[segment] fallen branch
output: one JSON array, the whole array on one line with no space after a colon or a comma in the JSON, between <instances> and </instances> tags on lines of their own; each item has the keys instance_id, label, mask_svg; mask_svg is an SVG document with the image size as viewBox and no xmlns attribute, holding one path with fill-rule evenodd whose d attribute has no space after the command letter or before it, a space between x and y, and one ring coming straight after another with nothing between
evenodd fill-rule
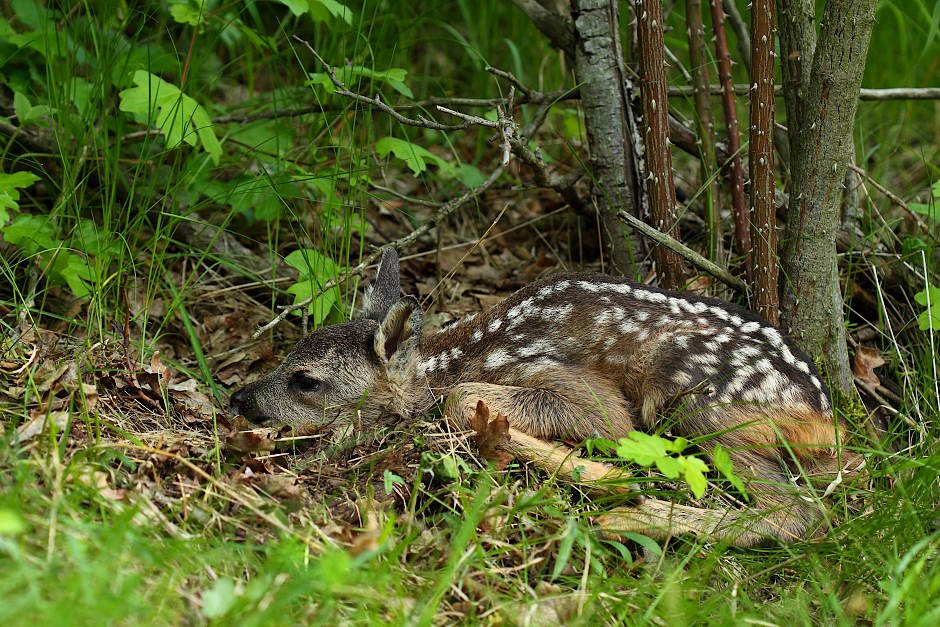
<instances>
[{"instance_id":1,"label":"fallen branch","mask_svg":"<svg viewBox=\"0 0 940 627\"><path fill-rule=\"evenodd\" d=\"M704 257L676 240L667 234L654 228L628 213L622 210L618 213L618 217L647 237L677 253L698 268L736 290L743 293L747 293L747 287L744 281Z\"/></svg>"}]
</instances>

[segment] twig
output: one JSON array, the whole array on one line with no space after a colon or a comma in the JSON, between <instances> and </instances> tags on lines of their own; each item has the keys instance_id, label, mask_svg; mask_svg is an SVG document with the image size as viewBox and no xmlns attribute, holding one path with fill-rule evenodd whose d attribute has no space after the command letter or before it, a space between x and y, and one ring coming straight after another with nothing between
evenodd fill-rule
<instances>
[{"instance_id":1,"label":"twig","mask_svg":"<svg viewBox=\"0 0 940 627\"><path fill-rule=\"evenodd\" d=\"M859 100L866 101L915 100L940 100L940 88L900 88L868 89L864 88L860 90ZM668 96L692 96L694 92L694 86L681 85L668 87ZM749 95L750 86L745 84L733 84L731 90L735 96L745 96ZM723 94L723 87L719 84L711 84L708 88L710 95L718 96ZM775 85L774 92L776 97L783 97L783 86ZM574 99L578 98L578 93L571 93L567 98Z\"/></svg>"},{"instance_id":2,"label":"twig","mask_svg":"<svg viewBox=\"0 0 940 627\"><path fill-rule=\"evenodd\" d=\"M749 76L751 72L751 43L747 25L741 15L734 0L722 0L722 4L726 15L736 36L738 51Z\"/></svg>"},{"instance_id":3,"label":"twig","mask_svg":"<svg viewBox=\"0 0 940 627\"><path fill-rule=\"evenodd\" d=\"M714 277L734 289L743 293L747 293L747 286L743 281L668 235L648 225L625 211L621 210L618 214L618 217L647 237L671 250L686 259L696 267Z\"/></svg>"}]
</instances>

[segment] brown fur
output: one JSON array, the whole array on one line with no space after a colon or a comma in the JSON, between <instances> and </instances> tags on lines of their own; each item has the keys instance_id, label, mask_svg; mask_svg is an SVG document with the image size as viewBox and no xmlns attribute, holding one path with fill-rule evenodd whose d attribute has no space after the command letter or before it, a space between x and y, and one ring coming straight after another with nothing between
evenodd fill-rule
<instances>
[{"instance_id":1,"label":"brown fur","mask_svg":"<svg viewBox=\"0 0 940 627\"><path fill-rule=\"evenodd\" d=\"M422 313L413 297L399 298L397 257L388 251L364 305L365 319L321 329L304 338L275 372L233 394L232 407L248 417L304 426L354 418L367 425L389 415L410 419L446 397L446 414L465 425L481 399L495 413L505 414L514 428L539 438L582 440L596 435L619 439L637 427L649 431L665 430L700 442L707 455L717 443L728 451L752 498L750 512L718 511L673 507L679 518L665 528L687 532L698 523L697 532L748 544L769 539L789 541L814 535L824 515L810 486L793 483L792 476L834 477L852 458L843 448L843 426L833 418L825 390L812 364L793 343L765 321L733 305L691 295L667 292L600 275L570 275L533 283L487 311L431 335L422 335ZM626 517L646 525L665 515L667 508L658 505Z\"/></svg>"}]
</instances>

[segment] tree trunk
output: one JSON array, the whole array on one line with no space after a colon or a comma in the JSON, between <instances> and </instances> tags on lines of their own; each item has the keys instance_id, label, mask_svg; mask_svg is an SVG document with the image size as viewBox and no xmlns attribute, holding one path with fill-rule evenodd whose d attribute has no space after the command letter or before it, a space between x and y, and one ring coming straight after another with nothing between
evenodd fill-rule
<instances>
[{"instance_id":1,"label":"tree trunk","mask_svg":"<svg viewBox=\"0 0 940 627\"><path fill-rule=\"evenodd\" d=\"M876 0L829 0L811 64L812 70L808 81L804 73L809 62L804 56L809 46L811 28L803 18L813 0L779 0L785 73L785 94L789 118L791 150L791 183L790 204L782 254L784 277L781 312L784 325L813 357L825 361L832 383L844 392L850 392L852 385L844 327L841 289L839 285L835 241L839 223L842 186L849 157L850 140L874 18ZM796 63L789 62L800 58L799 69L803 80L795 80Z\"/></svg>"},{"instance_id":2,"label":"tree trunk","mask_svg":"<svg viewBox=\"0 0 940 627\"><path fill-rule=\"evenodd\" d=\"M774 188L774 117L775 105L774 82L774 21L773 0L753 0L751 7L751 31L750 150L749 166L750 178L750 223L752 247L751 262L756 309L764 318L775 324L779 324L777 239Z\"/></svg>"},{"instance_id":3,"label":"tree trunk","mask_svg":"<svg viewBox=\"0 0 940 627\"><path fill-rule=\"evenodd\" d=\"M622 274L638 275L645 246L642 236L627 227L617 216L621 208L640 218L643 198L639 174L642 151L641 140L636 131L630 106L632 90L630 80L625 71L620 41L618 3L613 0L572 0L570 15L563 15L556 10L554 3L543 0L513 0L514 4L526 14L555 47L565 52L574 62L575 79L578 84L588 140L590 173L595 184L593 194L595 205L598 209L608 261L612 270Z\"/></svg>"},{"instance_id":4,"label":"tree trunk","mask_svg":"<svg viewBox=\"0 0 940 627\"><path fill-rule=\"evenodd\" d=\"M630 131L630 104L626 86L629 80L623 73L619 35L618 4L610 0L572 0L572 11L575 40L573 52L575 75L579 85L589 146L591 171L596 183L596 199L604 229L608 259L614 271L624 274L634 274L635 259L642 258L645 245L641 237L623 224L616 215L622 207L641 218L639 183L633 135Z\"/></svg>"},{"instance_id":5,"label":"tree trunk","mask_svg":"<svg viewBox=\"0 0 940 627\"><path fill-rule=\"evenodd\" d=\"M642 88L646 127L645 143L646 151L646 168L649 174L645 178L650 204L651 221L658 230L668 233L679 240L676 200L668 135L668 106L665 71L662 7L660 0L637 0L636 6ZM656 246L653 251L660 285L670 289L680 289L682 280L682 270L681 259L677 254L663 246Z\"/></svg>"}]
</instances>

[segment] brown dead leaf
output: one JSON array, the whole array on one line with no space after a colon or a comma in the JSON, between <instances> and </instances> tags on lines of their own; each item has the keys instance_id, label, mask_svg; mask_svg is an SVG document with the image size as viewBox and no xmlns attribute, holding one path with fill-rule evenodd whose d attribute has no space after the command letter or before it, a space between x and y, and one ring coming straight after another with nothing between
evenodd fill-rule
<instances>
[{"instance_id":1,"label":"brown dead leaf","mask_svg":"<svg viewBox=\"0 0 940 627\"><path fill-rule=\"evenodd\" d=\"M275 442L269 429L252 429L244 430L240 428L248 424L244 417L236 416L232 422L234 428L227 433L223 434L222 441L223 450L230 452L243 455L247 453L258 452L271 452L275 450Z\"/></svg>"},{"instance_id":2,"label":"brown dead leaf","mask_svg":"<svg viewBox=\"0 0 940 627\"><path fill-rule=\"evenodd\" d=\"M853 371L855 376L871 386L876 387L880 385L880 380L873 370L886 363L878 349L872 347L860 346L856 351L854 360Z\"/></svg>"},{"instance_id":3,"label":"brown dead leaf","mask_svg":"<svg viewBox=\"0 0 940 627\"><path fill-rule=\"evenodd\" d=\"M48 415L44 412L35 412L28 421L17 428L18 435L21 442L29 441L43 432L47 424L47 417L55 426L58 431L64 429L68 423L69 415L69 411L54 411Z\"/></svg>"},{"instance_id":4,"label":"brown dead leaf","mask_svg":"<svg viewBox=\"0 0 940 627\"><path fill-rule=\"evenodd\" d=\"M483 401L479 400L474 414L470 419L470 423L475 432L474 441L483 457L494 462L496 469L501 470L505 468L512 459L512 455L506 451L505 446L509 440L509 426L507 417L498 413L495 419L490 421L490 410Z\"/></svg>"}]
</instances>

